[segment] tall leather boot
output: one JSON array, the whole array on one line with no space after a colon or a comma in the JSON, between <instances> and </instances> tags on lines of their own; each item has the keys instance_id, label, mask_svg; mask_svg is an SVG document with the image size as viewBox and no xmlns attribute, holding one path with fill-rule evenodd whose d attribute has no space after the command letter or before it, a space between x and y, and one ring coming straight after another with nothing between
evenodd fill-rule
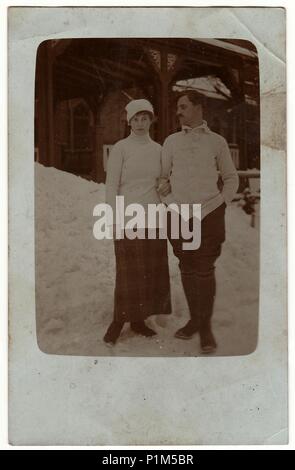
<instances>
[{"instance_id":1,"label":"tall leather boot","mask_svg":"<svg viewBox=\"0 0 295 470\"><path fill-rule=\"evenodd\" d=\"M199 297L197 277L195 273L181 273L182 284L189 308L190 314L190 319L185 326L176 331L175 337L182 339L188 339L192 338L195 333L198 332L200 324L199 309Z\"/></svg>"},{"instance_id":2,"label":"tall leather boot","mask_svg":"<svg viewBox=\"0 0 295 470\"><path fill-rule=\"evenodd\" d=\"M201 347L202 353L211 353L215 351L217 347L216 341L212 331L211 323L211 319L213 314L213 310L216 291L216 283L215 278L213 272L213 276L211 275L207 277L206 276L199 278L200 306L200 330L199 328Z\"/></svg>"},{"instance_id":3,"label":"tall leather boot","mask_svg":"<svg viewBox=\"0 0 295 470\"><path fill-rule=\"evenodd\" d=\"M119 337L124 325L124 322L120 322L115 320L113 320L103 338L104 342L110 344L114 345Z\"/></svg>"}]
</instances>

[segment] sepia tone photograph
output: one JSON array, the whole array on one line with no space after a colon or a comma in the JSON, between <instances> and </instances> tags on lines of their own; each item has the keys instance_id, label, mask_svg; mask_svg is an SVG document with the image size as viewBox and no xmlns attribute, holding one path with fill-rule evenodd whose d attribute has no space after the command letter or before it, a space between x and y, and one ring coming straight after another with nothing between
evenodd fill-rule
<instances>
[{"instance_id":1,"label":"sepia tone photograph","mask_svg":"<svg viewBox=\"0 0 295 470\"><path fill-rule=\"evenodd\" d=\"M286 16L283 8L214 7L200 8L19 7L9 9L8 35L9 147L9 441L15 445L267 445L288 443L287 284L286 131Z\"/></svg>"},{"instance_id":2,"label":"sepia tone photograph","mask_svg":"<svg viewBox=\"0 0 295 470\"><path fill-rule=\"evenodd\" d=\"M252 42L243 39L139 38L80 38L47 40L39 45L36 56L34 137L35 159L35 280L37 341L41 352L58 355L96 356L191 357L238 356L252 354L257 347L259 314L260 162L260 106L258 53ZM163 215L166 230L161 231L161 217L150 218L153 208Z\"/></svg>"}]
</instances>

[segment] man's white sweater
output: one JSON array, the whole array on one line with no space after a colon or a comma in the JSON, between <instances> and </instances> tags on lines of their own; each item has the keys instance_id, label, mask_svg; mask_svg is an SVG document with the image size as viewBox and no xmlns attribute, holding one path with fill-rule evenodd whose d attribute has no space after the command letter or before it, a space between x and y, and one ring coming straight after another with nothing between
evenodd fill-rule
<instances>
[{"instance_id":1,"label":"man's white sweater","mask_svg":"<svg viewBox=\"0 0 295 470\"><path fill-rule=\"evenodd\" d=\"M202 218L218 207L224 202L227 204L232 200L238 188L239 180L237 172L232 159L228 145L225 139L218 134L211 131L207 126L206 120L202 125L192 129L187 128L171 135L165 140L162 151L162 177L170 178L171 188L171 192L167 198L164 198L166 203L189 204L201 204L202 208ZM217 184L219 173L223 182L223 187L222 191L219 190Z\"/></svg>"}]
</instances>

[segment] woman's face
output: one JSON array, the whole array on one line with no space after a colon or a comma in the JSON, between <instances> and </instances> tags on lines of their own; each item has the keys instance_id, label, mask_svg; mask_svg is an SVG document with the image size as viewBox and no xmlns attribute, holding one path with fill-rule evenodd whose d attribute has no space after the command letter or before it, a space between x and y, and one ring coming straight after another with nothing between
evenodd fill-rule
<instances>
[{"instance_id":1,"label":"woman's face","mask_svg":"<svg viewBox=\"0 0 295 470\"><path fill-rule=\"evenodd\" d=\"M144 135L148 133L151 125L152 121L150 114L146 112L140 112L135 115L130 121L130 125L133 132L137 135Z\"/></svg>"}]
</instances>

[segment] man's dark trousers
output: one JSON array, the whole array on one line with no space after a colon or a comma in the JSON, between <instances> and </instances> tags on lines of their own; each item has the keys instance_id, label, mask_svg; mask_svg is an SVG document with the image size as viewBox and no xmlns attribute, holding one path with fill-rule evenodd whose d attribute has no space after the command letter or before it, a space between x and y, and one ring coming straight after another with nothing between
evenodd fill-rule
<instances>
[{"instance_id":1,"label":"man's dark trousers","mask_svg":"<svg viewBox=\"0 0 295 470\"><path fill-rule=\"evenodd\" d=\"M195 328L206 332L210 327L210 321L213 313L214 299L216 294L215 263L221 252L222 243L225 241L225 212L226 204L224 203L203 218L201 225L201 244L199 248L194 250L183 250L183 243L191 240L182 239L181 232L178 239L172 239L170 229L168 234L169 240L173 248L174 255L178 258L182 282L184 290L190 311L191 321ZM189 219L189 227L192 231L193 220ZM168 226L171 228L171 214Z\"/></svg>"}]
</instances>

